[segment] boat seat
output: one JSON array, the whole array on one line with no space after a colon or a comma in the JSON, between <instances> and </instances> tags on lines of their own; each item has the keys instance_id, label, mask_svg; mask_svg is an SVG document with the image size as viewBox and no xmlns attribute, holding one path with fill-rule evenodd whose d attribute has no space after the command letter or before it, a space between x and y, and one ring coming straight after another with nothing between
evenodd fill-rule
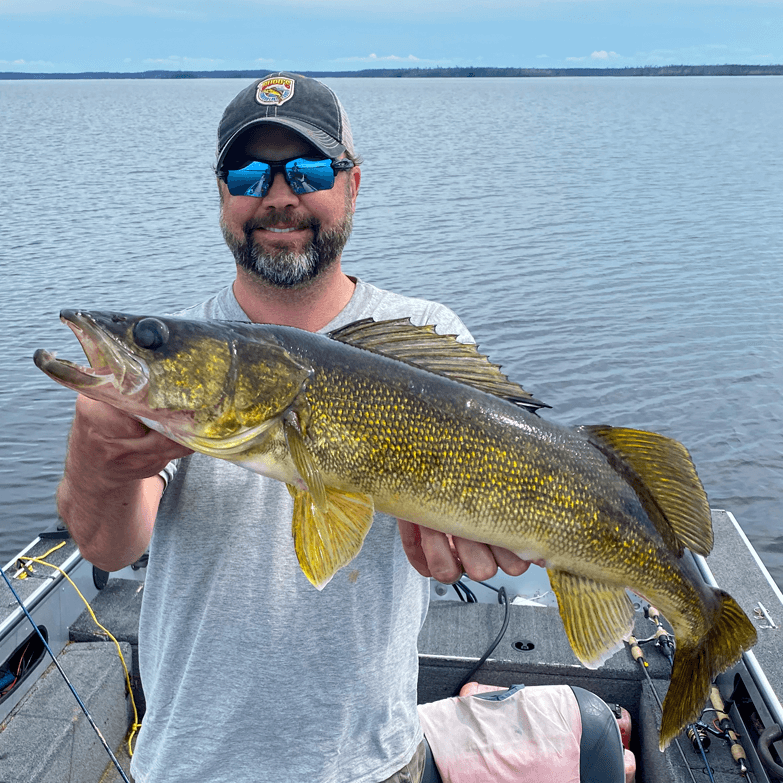
<instances>
[{"instance_id":1,"label":"boat seat","mask_svg":"<svg viewBox=\"0 0 783 783\"><path fill-rule=\"evenodd\" d=\"M598 696L578 686L570 686L579 705L582 722L582 733L580 741L580 783L625 783L625 769L623 745L619 727L615 716L610 707Z\"/></svg>"}]
</instances>

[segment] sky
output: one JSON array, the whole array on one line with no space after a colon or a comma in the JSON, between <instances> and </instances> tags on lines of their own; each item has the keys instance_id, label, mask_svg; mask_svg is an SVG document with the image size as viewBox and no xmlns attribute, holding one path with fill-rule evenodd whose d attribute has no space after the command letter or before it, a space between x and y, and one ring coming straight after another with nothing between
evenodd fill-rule
<instances>
[{"instance_id":1,"label":"sky","mask_svg":"<svg viewBox=\"0 0 783 783\"><path fill-rule=\"evenodd\" d=\"M783 0L423 0L222 0L0 0L0 71L37 73L98 71L139 72L150 70L256 70L339 71L371 68L488 66L536 68L652 66L690 64L783 64Z\"/></svg>"}]
</instances>

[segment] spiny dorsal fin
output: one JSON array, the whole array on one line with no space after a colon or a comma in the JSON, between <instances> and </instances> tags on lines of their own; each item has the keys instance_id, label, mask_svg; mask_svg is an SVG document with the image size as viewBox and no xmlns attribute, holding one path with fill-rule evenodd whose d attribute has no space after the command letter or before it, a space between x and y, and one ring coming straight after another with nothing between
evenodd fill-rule
<instances>
[{"instance_id":1,"label":"spiny dorsal fin","mask_svg":"<svg viewBox=\"0 0 783 783\"><path fill-rule=\"evenodd\" d=\"M630 481L670 549L681 554L683 546L704 557L710 553L713 543L713 534L708 500L687 449L679 442L651 432L605 426L587 426L581 428L598 448L609 457L620 458L620 464L614 461L614 467Z\"/></svg>"},{"instance_id":2,"label":"spiny dorsal fin","mask_svg":"<svg viewBox=\"0 0 783 783\"><path fill-rule=\"evenodd\" d=\"M454 335L439 335L433 325L415 326L408 318L378 321L368 318L351 323L328 334L332 339L395 359L494 395L532 411L549 406L535 398L501 372L499 366L491 363L486 356L479 353L476 345L458 342Z\"/></svg>"}]
</instances>

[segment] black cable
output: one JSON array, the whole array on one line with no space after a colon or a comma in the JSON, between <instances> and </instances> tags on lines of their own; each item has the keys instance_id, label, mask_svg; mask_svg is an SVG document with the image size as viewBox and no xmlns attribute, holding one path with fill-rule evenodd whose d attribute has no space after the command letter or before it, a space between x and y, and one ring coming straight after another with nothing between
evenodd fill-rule
<instances>
[{"instance_id":1,"label":"black cable","mask_svg":"<svg viewBox=\"0 0 783 783\"><path fill-rule=\"evenodd\" d=\"M476 584L478 584L497 593L499 593L502 588L496 588L491 584L487 582L483 581L476 581ZM471 579L466 574L463 578Z\"/></svg>"},{"instance_id":2,"label":"black cable","mask_svg":"<svg viewBox=\"0 0 783 783\"><path fill-rule=\"evenodd\" d=\"M461 580L451 585L457 593L461 601L471 603L479 603L475 595L469 587Z\"/></svg>"},{"instance_id":3,"label":"black cable","mask_svg":"<svg viewBox=\"0 0 783 783\"><path fill-rule=\"evenodd\" d=\"M502 625L499 633L493 642L475 665L457 687L453 696L458 696L460 691L472 678L478 670L486 661L499 644L505 634L509 623L510 617L509 604L504 586L497 589L483 583L485 587L490 587L498 593L498 602L504 606L504 616Z\"/></svg>"}]
</instances>

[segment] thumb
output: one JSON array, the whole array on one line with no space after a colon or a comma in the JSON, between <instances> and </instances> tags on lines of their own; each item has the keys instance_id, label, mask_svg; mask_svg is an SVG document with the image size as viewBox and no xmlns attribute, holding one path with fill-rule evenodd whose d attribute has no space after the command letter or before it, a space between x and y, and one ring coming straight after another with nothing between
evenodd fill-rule
<instances>
[{"instance_id":1,"label":"thumb","mask_svg":"<svg viewBox=\"0 0 783 783\"><path fill-rule=\"evenodd\" d=\"M150 430L146 425L116 408L106 403L88 398L83 395L78 395L76 403L76 417L86 423L91 427L117 439L136 438L144 437Z\"/></svg>"}]
</instances>

